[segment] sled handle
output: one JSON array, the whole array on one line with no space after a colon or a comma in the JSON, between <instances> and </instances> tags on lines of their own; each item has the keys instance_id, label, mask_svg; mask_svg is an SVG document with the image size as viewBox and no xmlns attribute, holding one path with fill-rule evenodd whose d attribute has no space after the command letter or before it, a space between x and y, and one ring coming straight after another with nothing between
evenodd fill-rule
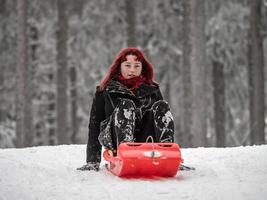
<instances>
[{"instance_id":1,"label":"sled handle","mask_svg":"<svg viewBox=\"0 0 267 200\"><path fill-rule=\"evenodd\" d=\"M127 143L127 146L135 147L140 146L143 144L137 143Z\"/></svg>"},{"instance_id":2,"label":"sled handle","mask_svg":"<svg viewBox=\"0 0 267 200\"><path fill-rule=\"evenodd\" d=\"M172 144L160 144L162 143L158 144L160 147L172 147L174 145Z\"/></svg>"},{"instance_id":3,"label":"sled handle","mask_svg":"<svg viewBox=\"0 0 267 200\"><path fill-rule=\"evenodd\" d=\"M152 151L154 152L155 149L154 144L154 140L152 136L148 136L146 140L146 144L150 138L151 139L152 145Z\"/></svg>"},{"instance_id":4,"label":"sled handle","mask_svg":"<svg viewBox=\"0 0 267 200\"><path fill-rule=\"evenodd\" d=\"M152 136L151 135L147 137L146 142L146 144L149 140L150 138L151 140L151 142L154 143L154 140Z\"/></svg>"}]
</instances>

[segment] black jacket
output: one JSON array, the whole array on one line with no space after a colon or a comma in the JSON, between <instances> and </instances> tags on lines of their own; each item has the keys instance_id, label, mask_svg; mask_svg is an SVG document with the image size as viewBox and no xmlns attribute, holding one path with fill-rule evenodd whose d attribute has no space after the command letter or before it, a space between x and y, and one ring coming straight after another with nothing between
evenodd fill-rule
<instances>
[{"instance_id":1,"label":"black jacket","mask_svg":"<svg viewBox=\"0 0 267 200\"><path fill-rule=\"evenodd\" d=\"M107 86L107 88L103 91L99 91L97 88L93 101L90 114L89 127L89 133L87 147L87 155L86 162L101 162L101 146L98 140L100 129L100 123L111 115L114 109L119 102L121 98L125 98L133 100L137 108L141 108L143 112L147 109L149 109L156 101L164 99L163 98L158 85L155 84L151 85L145 84L141 84L140 87L132 91L128 90L128 88L123 85L119 82L115 80L111 80Z\"/></svg>"}]
</instances>

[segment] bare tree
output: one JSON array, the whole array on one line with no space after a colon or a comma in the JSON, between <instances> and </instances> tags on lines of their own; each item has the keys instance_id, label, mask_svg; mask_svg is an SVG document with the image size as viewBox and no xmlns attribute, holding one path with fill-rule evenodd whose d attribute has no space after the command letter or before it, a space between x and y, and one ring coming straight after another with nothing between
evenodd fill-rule
<instances>
[{"instance_id":1,"label":"bare tree","mask_svg":"<svg viewBox=\"0 0 267 200\"><path fill-rule=\"evenodd\" d=\"M183 86L182 93L183 91L182 99L183 97L182 116L182 133L179 138L180 139L180 143L182 147L190 147L191 145L191 101L192 103L191 94L191 83L190 68L191 70L190 61L190 53L191 49L190 42L190 1L186 0L183 0L183 49L182 66L181 71L182 69L182 82Z\"/></svg>"},{"instance_id":2,"label":"bare tree","mask_svg":"<svg viewBox=\"0 0 267 200\"><path fill-rule=\"evenodd\" d=\"M5 20L7 11L6 10L6 0L0 0L0 16L3 22L5 23L1 24L1 31L3 35L6 35L6 24ZM4 68L3 63L1 63L0 66L0 86L1 84L0 89L1 94L3 94L4 90L4 84L5 70L5 66ZM6 50L8 45L6 40L5 36L3 36L0 45L0 51L2 52ZM6 118L6 111L0 107L0 122ZM1 98L0 98L1 100L3 99Z\"/></svg>"},{"instance_id":3,"label":"bare tree","mask_svg":"<svg viewBox=\"0 0 267 200\"><path fill-rule=\"evenodd\" d=\"M28 56L27 51L28 53L27 36L27 16L28 0L18 0L17 3L17 56L16 89L16 131L17 137L16 146L19 147L32 146L32 119L31 100L30 77L30 71L28 63Z\"/></svg>"},{"instance_id":4,"label":"bare tree","mask_svg":"<svg viewBox=\"0 0 267 200\"><path fill-rule=\"evenodd\" d=\"M50 91L47 95L47 100L48 98L47 105L47 118L46 116L48 127L48 143L49 145L53 145L57 144L57 140L56 127L57 126L56 121L57 123L56 116L56 96L54 91ZM53 72L50 71L47 76L48 76L48 79L52 82L54 82L54 76Z\"/></svg>"},{"instance_id":5,"label":"bare tree","mask_svg":"<svg viewBox=\"0 0 267 200\"><path fill-rule=\"evenodd\" d=\"M135 34L136 24L136 13L135 9L136 5L136 0L125 0L125 5L126 17L127 35L127 45L130 46L136 46L136 38Z\"/></svg>"},{"instance_id":6,"label":"bare tree","mask_svg":"<svg viewBox=\"0 0 267 200\"><path fill-rule=\"evenodd\" d=\"M224 67L223 63L218 62L220 61L213 60L212 63L212 69L213 87L214 107L214 119L215 123L216 141L216 146L219 147L224 147L225 145L225 112L226 108L225 103L225 93L224 72Z\"/></svg>"},{"instance_id":7,"label":"bare tree","mask_svg":"<svg viewBox=\"0 0 267 200\"><path fill-rule=\"evenodd\" d=\"M57 42L57 102L56 106L57 110L57 129L58 143L60 144L64 144L69 143L69 136L67 130L68 123L67 122L67 79L68 75L67 70L67 46L68 28L67 5L67 1L63 0L57 0L58 19Z\"/></svg>"},{"instance_id":8,"label":"bare tree","mask_svg":"<svg viewBox=\"0 0 267 200\"><path fill-rule=\"evenodd\" d=\"M206 89L206 64L205 31L205 0L191 0L191 27L190 25L191 31L191 40L192 44L191 55L191 63L192 97L192 125L191 129L192 135L192 144L194 147L201 146L207 146L207 140L206 136L207 132L207 103L206 96L207 98Z\"/></svg>"},{"instance_id":9,"label":"bare tree","mask_svg":"<svg viewBox=\"0 0 267 200\"><path fill-rule=\"evenodd\" d=\"M250 124L251 134L250 132L251 140L251 144L261 144L265 143L264 132L264 109L265 111L264 102L264 70L263 47L263 38L261 34L261 0L250 0L250 20L249 43L249 80L250 102Z\"/></svg>"},{"instance_id":10,"label":"bare tree","mask_svg":"<svg viewBox=\"0 0 267 200\"><path fill-rule=\"evenodd\" d=\"M35 77L36 75L38 63L37 58L38 41L39 37L38 29L35 25L34 23L29 25L29 38L28 36L29 42L29 58L31 62L29 64L31 69L31 77ZM33 120L35 119L34 117L32 122L33 124L33 131L32 129L33 135L33 144L35 144L42 145L43 143L41 136L42 136L41 132L38 130L39 128L35 121ZM36 95L36 90L32 91L32 95L33 99L32 99L34 102L34 98ZM31 80L33 87L36 89L34 80Z\"/></svg>"},{"instance_id":11,"label":"bare tree","mask_svg":"<svg viewBox=\"0 0 267 200\"><path fill-rule=\"evenodd\" d=\"M77 125L77 75L75 66L72 66L70 70L70 84L71 84L70 88L70 92L71 100L70 98L71 104L71 142L73 143L77 143L78 123Z\"/></svg>"}]
</instances>

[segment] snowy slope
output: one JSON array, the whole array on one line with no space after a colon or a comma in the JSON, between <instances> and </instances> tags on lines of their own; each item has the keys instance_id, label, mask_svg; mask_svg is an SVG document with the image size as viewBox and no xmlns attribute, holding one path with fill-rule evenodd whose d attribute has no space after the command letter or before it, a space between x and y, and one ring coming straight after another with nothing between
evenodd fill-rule
<instances>
[{"instance_id":1,"label":"snowy slope","mask_svg":"<svg viewBox=\"0 0 267 200\"><path fill-rule=\"evenodd\" d=\"M211 199L243 199L267 199L267 145L248 147L224 148L225 149L210 148L182 149L182 154L186 164L197 167L196 171L178 172L175 178L143 179L122 179L114 176L105 170L103 165L100 172L77 171L76 168L84 164L85 154L85 145L62 145L64 146L44 147L37 147L21 149L0 149L0 199L7 200L21 199L25 200L38 199L84 199L91 200L95 199L108 200L140 200L145 199L149 200L198 199L208 200Z\"/></svg>"}]
</instances>

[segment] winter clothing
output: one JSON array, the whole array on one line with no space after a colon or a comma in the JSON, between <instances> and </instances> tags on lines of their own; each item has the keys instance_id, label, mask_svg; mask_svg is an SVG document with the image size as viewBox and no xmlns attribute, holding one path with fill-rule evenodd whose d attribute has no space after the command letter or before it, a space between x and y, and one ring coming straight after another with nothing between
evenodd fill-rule
<instances>
[{"instance_id":1,"label":"winter clothing","mask_svg":"<svg viewBox=\"0 0 267 200\"><path fill-rule=\"evenodd\" d=\"M118 75L116 78L116 80L120 82L122 85L126 86L129 90L133 90L137 88L145 81L145 77L141 76L133 77L135 78L125 79L122 75Z\"/></svg>"},{"instance_id":2,"label":"winter clothing","mask_svg":"<svg viewBox=\"0 0 267 200\"><path fill-rule=\"evenodd\" d=\"M117 145L122 142L145 142L150 135L153 137L155 142L173 142L174 127L173 120L168 103L163 100L159 87L155 84L151 85L146 84L140 78L138 82L139 87L135 88L136 84L130 84L128 87L120 82L125 82L125 80L119 79L111 79L108 83L106 89L102 91L98 90L96 91L91 110L89 125L89 134L87 148L87 162L92 163L99 163L101 160L101 145L108 149L115 151L117 149Z\"/></svg>"},{"instance_id":3,"label":"winter clothing","mask_svg":"<svg viewBox=\"0 0 267 200\"><path fill-rule=\"evenodd\" d=\"M123 142L143 142L147 141L148 137L151 136L153 137L153 141L162 142L173 142L173 119L166 101L160 100L156 102L152 105L150 109L146 110L145 113L138 116L140 113L136 107L133 101L128 99L121 99L121 101L115 109L111 116L108 119L101 122L100 129L100 134L98 138L102 146L115 152L117 145Z\"/></svg>"}]
</instances>

